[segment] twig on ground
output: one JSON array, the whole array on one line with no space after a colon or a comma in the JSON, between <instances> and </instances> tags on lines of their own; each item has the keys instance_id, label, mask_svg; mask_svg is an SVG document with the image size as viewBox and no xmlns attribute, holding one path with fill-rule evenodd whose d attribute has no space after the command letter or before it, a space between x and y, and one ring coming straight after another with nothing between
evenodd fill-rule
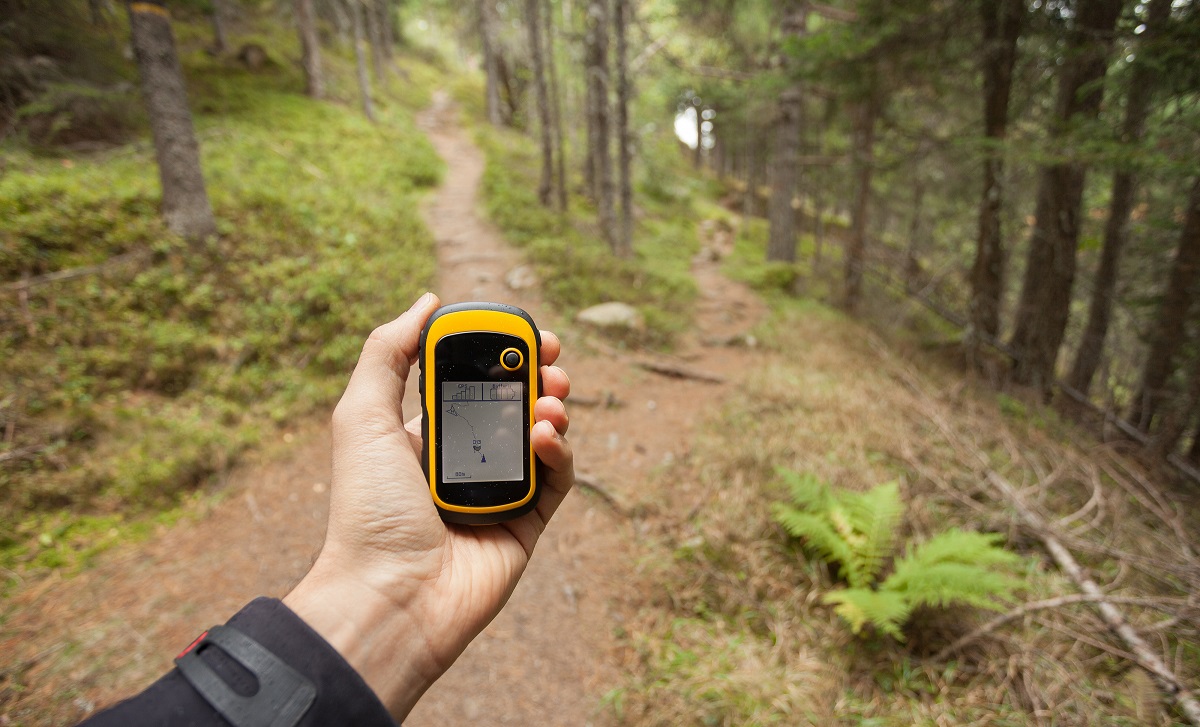
<instances>
[{"instance_id":1,"label":"twig on ground","mask_svg":"<svg viewBox=\"0 0 1200 727\"><path fill-rule=\"evenodd\" d=\"M1136 597L1108 596L1095 597L1082 594L1071 594L1027 603L994 618L956 640L938 652L933 658L934 662L939 662L971 643L991 633L1002 626L1035 611L1060 608L1072 604L1104 602L1118 604L1142 606L1164 610L1179 606L1189 606L1187 599L1144 598ZM1161 628L1157 625L1151 628Z\"/></svg>"},{"instance_id":2,"label":"twig on ground","mask_svg":"<svg viewBox=\"0 0 1200 727\"><path fill-rule=\"evenodd\" d=\"M1166 694L1175 701L1180 710L1191 724L1200 727L1200 705L1178 677L1149 646L1128 622L1114 604L1103 600L1104 595L1094 581L1086 575L1072 554L1063 546L1042 517L1026 506L1010 483L993 470L987 469L986 478L1018 513L1033 532L1037 535L1059 567L1080 589L1083 593L1096 599L1095 606L1104 622L1126 645L1138 664L1148 671Z\"/></svg>"},{"instance_id":3,"label":"twig on ground","mask_svg":"<svg viewBox=\"0 0 1200 727\"><path fill-rule=\"evenodd\" d=\"M104 262L94 265L67 269L0 285L0 292L26 291L30 288L50 283L64 281L101 272L109 268L148 257L149 252L145 250L138 250L110 258Z\"/></svg>"},{"instance_id":4,"label":"twig on ground","mask_svg":"<svg viewBox=\"0 0 1200 727\"><path fill-rule=\"evenodd\" d=\"M580 489L594 494L602 500L618 514L624 517L629 517L629 512L610 491L603 486L599 482L595 477L581 473L576 473L575 479L575 483Z\"/></svg>"},{"instance_id":5,"label":"twig on ground","mask_svg":"<svg viewBox=\"0 0 1200 727\"><path fill-rule=\"evenodd\" d=\"M638 367L658 374L675 378L689 379L712 384L720 384L725 383L725 378L694 369L648 360L634 360L634 365Z\"/></svg>"},{"instance_id":6,"label":"twig on ground","mask_svg":"<svg viewBox=\"0 0 1200 727\"><path fill-rule=\"evenodd\" d=\"M30 457L58 443L57 442L43 444L31 445L0 453L0 463L12 460L18 460Z\"/></svg>"}]
</instances>

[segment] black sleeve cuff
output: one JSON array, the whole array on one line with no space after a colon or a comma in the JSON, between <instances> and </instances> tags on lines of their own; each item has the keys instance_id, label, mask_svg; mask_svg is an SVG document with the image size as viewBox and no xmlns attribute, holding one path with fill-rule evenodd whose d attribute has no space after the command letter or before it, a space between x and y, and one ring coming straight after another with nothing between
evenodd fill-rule
<instances>
[{"instance_id":1,"label":"black sleeve cuff","mask_svg":"<svg viewBox=\"0 0 1200 727\"><path fill-rule=\"evenodd\" d=\"M396 723L370 688L334 648L278 599L257 598L228 620L228 624L260 644L313 683L317 692L316 700L296 725L305 726L336 724L357 727L396 727ZM171 724L186 727L209 727L229 724L193 688L175 668L138 695L96 715L84 723L88 727ZM205 648L199 655L235 692L248 696L256 691L256 681L251 674L217 648Z\"/></svg>"}]
</instances>

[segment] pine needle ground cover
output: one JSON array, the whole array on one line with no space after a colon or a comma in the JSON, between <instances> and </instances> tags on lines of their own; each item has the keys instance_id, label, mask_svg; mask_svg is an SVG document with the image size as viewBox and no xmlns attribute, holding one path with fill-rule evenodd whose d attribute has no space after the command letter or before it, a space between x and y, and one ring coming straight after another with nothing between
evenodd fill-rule
<instances>
[{"instance_id":1,"label":"pine needle ground cover","mask_svg":"<svg viewBox=\"0 0 1200 727\"><path fill-rule=\"evenodd\" d=\"M1014 604L1076 592L1031 539L1025 538L979 476L977 461L965 461L935 421L973 433L974 443L1011 482L1034 482L1054 468L1057 477L1041 503L1049 512L1070 513L1084 507L1093 494L1092 466L1111 471L1102 484L1120 493L1133 475L1102 450L1081 448L1032 420L1007 415L989 390L969 386L924 353L890 347L864 326L819 303L780 296L758 334L764 350L762 368L746 373L755 390L731 402L708 423L688 458L675 462L631 507L644 550L637 573L637 617L619 626L627 679L609 692L604 705L619 723L635 725L711 724L1035 725L1035 712L1053 707L1053 723L1134 725L1161 710L1146 674L1106 651L1107 630L1086 604L1035 613L938 660L937 652L996 615L994 610L957 606L913 609L903 630L903 643L866 627L856 636L826 597L847 589L837 563L810 552L776 520L775 504L793 499L777 468L804 472L840 491L868 493L876 483L895 481L904 513L895 525L896 543L936 543L936 534L956 529L1001 533L1005 550L1023 557L1011 574L1022 583ZM1154 563L1116 565L1095 546L1134 552L1172 553L1169 534L1132 499L1110 495L1095 529L1075 525L1074 547L1115 594L1186 599L1185 571L1165 557ZM1200 668L1193 627L1163 637L1193 682ZM1125 607L1136 628L1150 629L1165 616L1153 608ZM899 548L881 564L880 574L898 573L915 550Z\"/></svg>"},{"instance_id":2,"label":"pine needle ground cover","mask_svg":"<svg viewBox=\"0 0 1200 727\"><path fill-rule=\"evenodd\" d=\"M0 566L12 570L79 567L96 552L178 516L180 500L195 496L241 453L337 397L369 330L399 313L429 284L433 271L432 239L418 217L419 196L439 180L441 161L412 121L413 105L424 104L431 68L412 62L409 90L381 106L382 123L370 126L352 106L308 101L297 69L277 64L255 74L196 50L183 54L206 177L221 237L196 247L168 234L158 215L158 184L150 139L87 155L9 145L0 150L0 285L6 286L0 311L0 451L8 456L0 464ZM116 261L94 273L17 290L20 280ZM294 35L256 36L272 56L295 55ZM333 93L346 88L347 61L329 53ZM176 25L182 46L203 33L184 21Z\"/></svg>"}]
</instances>

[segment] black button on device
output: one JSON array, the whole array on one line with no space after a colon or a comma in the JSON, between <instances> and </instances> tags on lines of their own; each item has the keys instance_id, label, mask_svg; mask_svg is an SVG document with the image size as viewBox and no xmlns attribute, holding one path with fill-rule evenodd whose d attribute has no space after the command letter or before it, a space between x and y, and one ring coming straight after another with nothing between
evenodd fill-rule
<instances>
[{"instance_id":1,"label":"black button on device","mask_svg":"<svg viewBox=\"0 0 1200 727\"><path fill-rule=\"evenodd\" d=\"M504 354L503 361L506 368L515 369L519 367L521 363L521 356L516 350L509 350Z\"/></svg>"}]
</instances>

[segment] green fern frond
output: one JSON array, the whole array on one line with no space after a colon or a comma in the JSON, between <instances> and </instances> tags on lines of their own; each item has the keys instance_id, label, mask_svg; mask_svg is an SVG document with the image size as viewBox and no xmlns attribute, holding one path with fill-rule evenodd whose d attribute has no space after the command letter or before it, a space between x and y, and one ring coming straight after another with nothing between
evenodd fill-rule
<instances>
[{"instance_id":1,"label":"green fern frond","mask_svg":"<svg viewBox=\"0 0 1200 727\"><path fill-rule=\"evenodd\" d=\"M920 569L894 573L880 585L882 590L902 595L913 608L923 605L938 607L954 605L969 605L999 611L1003 607L998 599L1010 595L1017 585L1017 581L1011 575L987 570L978 566L955 563L942 563Z\"/></svg>"},{"instance_id":2,"label":"green fern frond","mask_svg":"<svg viewBox=\"0 0 1200 727\"><path fill-rule=\"evenodd\" d=\"M825 560L839 563L844 572L855 559L855 555L846 540L839 535L826 518L814 513L805 512L791 506L777 503L772 508L775 519L791 536L804 539L806 547Z\"/></svg>"},{"instance_id":3,"label":"green fern frond","mask_svg":"<svg viewBox=\"0 0 1200 727\"><path fill-rule=\"evenodd\" d=\"M999 608L999 599L1009 596L1020 582L1004 571L1020 562L1020 557L998 546L1001 537L996 534L983 534L952 529L938 535L926 542L911 549L907 556L897 561L893 572L881 585L880 589L903 594L914 608L920 605L941 606L965 604L992 609Z\"/></svg>"},{"instance_id":4,"label":"green fern frond","mask_svg":"<svg viewBox=\"0 0 1200 727\"><path fill-rule=\"evenodd\" d=\"M848 579L852 587L867 587L875 582L886 560L893 555L898 527L904 512L904 506L900 498L897 482L893 481L878 485L863 493L844 491L835 494L859 538L851 539L856 558Z\"/></svg>"},{"instance_id":5,"label":"green fern frond","mask_svg":"<svg viewBox=\"0 0 1200 727\"><path fill-rule=\"evenodd\" d=\"M805 510L821 510L827 505L830 499L830 487L811 473L800 473L780 467L776 469L777 475L788 487L792 503L798 508Z\"/></svg>"},{"instance_id":6,"label":"green fern frond","mask_svg":"<svg viewBox=\"0 0 1200 727\"><path fill-rule=\"evenodd\" d=\"M939 563L959 563L983 566L997 566L1010 567L1020 562L1020 556L999 546L1003 538L1000 534L971 532L954 528L936 535L925 542L910 549L908 555L897 564L897 571L906 562L911 562L917 567L924 567Z\"/></svg>"},{"instance_id":7,"label":"green fern frond","mask_svg":"<svg viewBox=\"0 0 1200 727\"><path fill-rule=\"evenodd\" d=\"M876 629L901 641L905 640L900 627L907 621L911 608L902 594L892 592L874 591L864 588L839 589L823 596L823 603L835 605L835 613L848 622L853 633L859 634L866 623L871 623Z\"/></svg>"}]
</instances>

